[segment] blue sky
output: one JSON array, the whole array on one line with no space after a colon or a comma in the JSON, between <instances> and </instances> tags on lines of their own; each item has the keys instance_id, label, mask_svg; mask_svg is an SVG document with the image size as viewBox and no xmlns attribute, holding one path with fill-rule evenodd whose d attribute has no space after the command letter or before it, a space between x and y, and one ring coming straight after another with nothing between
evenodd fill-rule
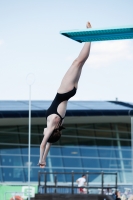
<instances>
[{"instance_id":1,"label":"blue sky","mask_svg":"<svg viewBox=\"0 0 133 200\"><path fill-rule=\"evenodd\" d=\"M6 0L4 1L0 1L0 81L0 100L27 100L29 97L29 88L26 81L26 78L29 73L33 73L35 76L35 81L32 87L32 100L52 100L54 97L62 79L66 71L73 61L78 55L83 45L67 38L59 34L60 30L84 29L87 21L91 22L93 28L123 26L133 25L133 0L80 0L69 0L65 1L61 0L22 0ZM77 94L71 99L76 100L114 100L117 98L121 101L133 102L132 85L133 87L133 40L123 40L119 41L97 42L92 43L91 53L89 58L84 66Z\"/></svg>"}]
</instances>

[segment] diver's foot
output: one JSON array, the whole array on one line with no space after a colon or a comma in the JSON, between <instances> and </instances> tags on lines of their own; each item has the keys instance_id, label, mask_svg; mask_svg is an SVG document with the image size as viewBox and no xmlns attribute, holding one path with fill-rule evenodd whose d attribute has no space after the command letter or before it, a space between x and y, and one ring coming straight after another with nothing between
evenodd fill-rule
<instances>
[{"instance_id":1,"label":"diver's foot","mask_svg":"<svg viewBox=\"0 0 133 200\"><path fill-rule=\"evenodd\" d=\"M90 22L87 22L86 27L87 28L91 28L91 26Z\"/></svg>"}]
</instances>

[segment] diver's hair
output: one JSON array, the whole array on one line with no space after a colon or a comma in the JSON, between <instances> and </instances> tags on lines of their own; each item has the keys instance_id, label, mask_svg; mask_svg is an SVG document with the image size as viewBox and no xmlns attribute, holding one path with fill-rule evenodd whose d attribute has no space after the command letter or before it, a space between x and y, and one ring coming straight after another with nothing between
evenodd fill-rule
<instances>
[{"instance_id":1,"label":"diver's hair","mask_svg":"<svg viewBox=\"0 0 133 200\"><path fill-rule=\"evenodd\" d=\"M66 128L62 127L64 126L60 126L59 128L54 129L53 133L51 135L47 141L47 142L52 143L54 143L58 141L61 137L61 130Z\"/></svg>"}]
</instances>

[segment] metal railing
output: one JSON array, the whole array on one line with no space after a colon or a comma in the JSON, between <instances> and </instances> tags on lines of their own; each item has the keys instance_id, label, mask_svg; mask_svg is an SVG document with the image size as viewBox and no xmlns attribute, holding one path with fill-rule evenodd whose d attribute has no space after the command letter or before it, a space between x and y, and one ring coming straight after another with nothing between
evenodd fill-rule
<instances>
[{"instance_id":1,"label":"metal railing","mask_svg":"<svg viewBox=\"0 0 133 200\"><path fill-rule=\"evenodd\" d=\"M78 174L80 176L83 174L80 172L76 172L72 171L71 173L69 172L38 172L38 193L45 193L43 194L50 193L66 193L73 194L78 193L79 186L75 186L74 175L76 175ZM100 194L104 194L106 192L104 192L105 190L108 191L112 189L115 191L117 191L117 172L113 173L99 172L87 172L85 173L86 177L86 186L79 188L85 188L86 190L86 194L89 194L91 189L96 189L100 191ZM96 185L92 185L92 182L90 181L89 180L90 175L101 175L101 183ZM58 182L57 175L71 175L71 182L67 182L63 183ZM113 175L115 180L113 185L107 184L107 186L104 182L104 176L106 175ZM53 175L54 179L53 183L48 183L47 179L48 175ZM43 181L40 180L43 178ZM41 192L40 190L41 188Z\"/></svg>"}]
</instances>

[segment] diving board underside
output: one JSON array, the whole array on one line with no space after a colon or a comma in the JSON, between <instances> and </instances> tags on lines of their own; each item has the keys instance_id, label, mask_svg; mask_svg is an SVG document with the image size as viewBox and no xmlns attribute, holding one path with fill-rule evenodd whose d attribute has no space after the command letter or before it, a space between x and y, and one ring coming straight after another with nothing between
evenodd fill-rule
<instances>
[{"instance_id":1,"label":"diving board underside","mask_svg":"<svg viewBox=\"0 0 133 200\"><path fill-rule=\"evenodd\" d=\"M116 40L129 39L133 39L133 25L129 27L119 27L115 28L97 29L92 29L94 28L79 30L61 31L60 30L60 34L61 34L71 39L81 43L84 42L102 41L111 40Z\"/></svg>"}]
</instances>

